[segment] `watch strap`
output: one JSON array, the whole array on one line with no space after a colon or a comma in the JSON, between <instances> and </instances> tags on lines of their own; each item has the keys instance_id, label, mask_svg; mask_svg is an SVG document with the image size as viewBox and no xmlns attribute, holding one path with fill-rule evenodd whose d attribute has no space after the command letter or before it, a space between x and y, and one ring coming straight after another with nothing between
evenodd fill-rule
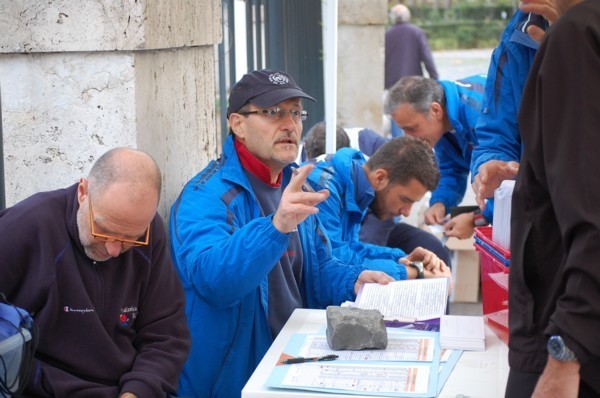
<instances>
[{"instance_id":1,"label":"watch strap","mask_svg":"<svg viewBox=\"0 0 600 398\"><path fill-rule=\"evenodd\" d=\"M474 214L473 223L475 227L479 227L488 225L489 223L487 219L484 216L479 208L475 210L473 214Z\"/></svg>"},{"instance_id":2,"label":"watch strap","mask_svg":"<svg viewBox=\"0 0 600 398\"><path fill-rule=\"evenodd\" d=\"M416 279L424 279L424 270L423 263L419 261L420 262L410 262L409 265L417 270L417 275Z\"/></svg>"}]
</instances>

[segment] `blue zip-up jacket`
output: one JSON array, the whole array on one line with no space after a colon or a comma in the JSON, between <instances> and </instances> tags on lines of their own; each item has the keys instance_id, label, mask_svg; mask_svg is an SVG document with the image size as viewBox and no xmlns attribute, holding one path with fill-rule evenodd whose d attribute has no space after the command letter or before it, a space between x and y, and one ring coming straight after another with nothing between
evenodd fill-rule
<instances>
[{"instance_id":1,"label":"blue zip-up jacket","mask_svg":"<svg viewBox=\"0 0 600 398\"><path fill-rule=\"evenodd\" d=\"M473 152L471 166L472 179L478 174L481 165L491 160L512 161L519 162L522 151L522 146L517 117L523 90L538 47L537 43L528 36L526 28L535 22L547 27L547 22L534 15L517 11L508 23L501 36L499 44L493 52L488 72L481 112L475 128L478 144ZM483 214L490 223L493 217L493 198L487 204Z\"/></svg>"},{"instance_id":2,"label":"blue zip-up jacket","mask_svg":"<svg viewBox=\"0 0 600 398\"><path fill-rule=\"evenodd\" d=\"M308 177L309 182L316 190L327 189L331 192L329 198L318 205L319 209L318 216L330 236L333 252L336 257L350 264L361 264L369 269L383 271L398 280L407 278L405 266L396 262L407 254L397 248L393 248L366 243L359 240L359 231L369 205L373 201L375 194L368 180L362 166L366 161L362 153L352 148L341 148L334 155L330 156L324 161L315 163L315 168Z\"/></svg>"},{"instance_id":3,"label":"blue zip-up jacket","mask_svg":"<svg viewBox=\"0 0 600 398\"><path fill-rule=\"evenodd\" d=\"M477 145L477 139L474 130L479 113L486 80L486 75L475 75L456 81L439 81L445 91L446 105L446 112L453 130L445 133L434 147L436 157L438 161L441 177L438 187L432 193L430 205L439 202L443 203L448 214L451 208L458 205L463 197L467 186L473 148Z\"/></svg>"},{"instance_id":4,"label":"blue zip-up jacket","mask_svg":"<svg viewBox=\"0 0 600 398\"><path fill-rule=\"evenodd\" d=\"M288 234L281 233L272 225L272 215L262 216L260 207L243 170L234 146L233 136L229 136L224 144L223 155L189 181L171 209L170 226L172 256L183 283L186 296L186 313L192 336L192 349L180 379L179 394L183 396L200 397L239 398L243 387L273 341L268 324L268 274L288 248ZM331 246L316 216L311 216L298 226L303 252L302 292L306 307L320 308L354 299L354 285L363 267L347 265L331 256ZM292 172L288 166L284 171L283 186L288 184Z\"/></svg>"}]
</instances>

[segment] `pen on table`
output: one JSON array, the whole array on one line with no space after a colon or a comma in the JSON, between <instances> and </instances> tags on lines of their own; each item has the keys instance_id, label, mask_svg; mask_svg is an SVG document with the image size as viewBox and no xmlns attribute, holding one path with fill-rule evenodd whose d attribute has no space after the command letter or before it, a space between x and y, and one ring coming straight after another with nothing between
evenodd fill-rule
<instances>
[{"instance_id":1,"label":"pen on table","mask_svg":"<svg viewBox=\"0 0 600 398\"><path fill-rule=\"evenodd\" d=\"M338 355L325 355L327 356L317 357L311 357L307 358L303 357L289 358L282 361L280 362L283 364L296 364L308 362L327 361L332 361L338 358Z\"/></svg>"},{"instance_id":2,"label":"pen on table","mask_svg":"<svg viewBox=\"0 0 600 398\"><path fill-rule=\"evenodd\" d=\"M304 181L304 182L302 185L305 191L310 192L315 192L315 191L307 181ZM299 173L296 167L291 167L291 169L294 175L298 175Z\"/></svg>"}]
</instances>

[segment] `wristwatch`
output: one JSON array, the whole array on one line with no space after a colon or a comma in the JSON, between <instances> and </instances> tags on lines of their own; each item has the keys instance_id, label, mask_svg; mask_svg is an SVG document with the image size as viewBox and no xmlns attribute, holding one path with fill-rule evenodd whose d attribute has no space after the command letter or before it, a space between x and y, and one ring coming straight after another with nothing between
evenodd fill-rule
<instances>
[{"instance_id":1,"label":"wristwatch","mask_svg":"<svg viewBox=\"0 0 600 398\"><path fill-rule=\"evenodd\" d=\"M577 361L577 358L574 352L566 346L561 336L557 335L552 335L549 339L547 343L547 349L550 356L555 359L562 362Z\"/></svg>"},{"instance_id":2,"label":"wristwatch","mask_svg":"<svg viewBox=\"0 0 600 398\"><path fill-rule=\"evenodd\" d=\"M413 261L409 263L409 267L410 266L416 269L418 273L416 279L423 279L424 277L424 269L423 262L421 261Z\"/></svg>"}]
</instances>

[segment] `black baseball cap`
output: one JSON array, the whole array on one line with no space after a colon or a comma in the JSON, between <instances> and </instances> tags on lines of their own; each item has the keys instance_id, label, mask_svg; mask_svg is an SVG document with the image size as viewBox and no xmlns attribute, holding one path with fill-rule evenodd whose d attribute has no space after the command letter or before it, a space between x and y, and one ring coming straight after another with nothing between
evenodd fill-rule
<instances>
[{"instance_id":1,"label":"black baseball cap","mask_svg":"<svg viewBox=\"0 0 600 398\"><path fill-rule=\"evenodd\" d=\"M264 69L251 72L244 75L232 88L230 92L227 116L237 111L249 102L261 107L270 107L291 98L301 97L317 102L314 98L305 93L295 82L293 78L288 74L279 70L269 69Z\"/></svg>"}]
</instances>

